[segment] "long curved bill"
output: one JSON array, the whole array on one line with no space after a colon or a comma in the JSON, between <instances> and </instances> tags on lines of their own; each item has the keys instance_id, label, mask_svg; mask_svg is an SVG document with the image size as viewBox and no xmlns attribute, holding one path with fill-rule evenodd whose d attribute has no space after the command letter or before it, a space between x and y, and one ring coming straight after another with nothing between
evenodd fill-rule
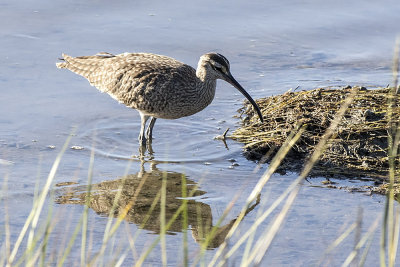
<instances>
[{"instance_id":1,"label":"long curved bill","mask_svg":"<svg viewBox=\"0 0 400 267\"><path fill-rule=\"evenodd\" d=\"M257 113L259 117L261 122L263 122L263 117L261 112L258 106L254 100L252 98L245 90L234 78L231 74L227 75L226 76L226 81L230 83L232 85L244 95L249 101L253 106Z\"/></svg>"}]
</instances>

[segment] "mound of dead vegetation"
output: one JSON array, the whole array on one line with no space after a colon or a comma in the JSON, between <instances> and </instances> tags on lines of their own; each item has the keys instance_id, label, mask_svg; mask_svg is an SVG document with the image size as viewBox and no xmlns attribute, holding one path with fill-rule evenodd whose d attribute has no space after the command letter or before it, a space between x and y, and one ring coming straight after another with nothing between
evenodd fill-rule
<instances>
[{"instance_id":1,"label":"mound of dead vegetation","mask_svg":"<svg viewBox=\"0 0 400 267\"><path fill-rule=\"evenodd\" d=\"M240 111L243 125L233 133L231 137L245 144L245 154L247 158L254 160L263 160L267 161L272 158L288 137L290 133L300 126L305 127L305 131L286 157L281 167L282 171L287 170L294 171L299 170L304 166L304 162L311 155L320 139L331 123L342 104L353 89L349 86L344 88L335 89L331 88L320 88L309 91L289 92L279 95L261 99L257 101L266 122L261 123L250 104L246 104ZM386 177L389 169L388 158L388 135L400 118L400 106L397 94L389 100L392 95L389 88L382 88L368 89L361 87L351 103L319 161L310 175L333 176L349 176L356 177L365 176L379 178ZM399 157L395 156L395 165L399 167ZM396 174L400 173L397 168Z\"/></svg>"}]
</instances>

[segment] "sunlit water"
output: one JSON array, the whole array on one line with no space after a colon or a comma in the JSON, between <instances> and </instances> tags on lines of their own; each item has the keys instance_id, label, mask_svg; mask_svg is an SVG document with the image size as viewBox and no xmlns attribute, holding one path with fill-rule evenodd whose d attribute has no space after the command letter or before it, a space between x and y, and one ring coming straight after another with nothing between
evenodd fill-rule
<instances>
[{"instance_id":1,"label":"sunlit water","mask_svg":"<svg viewBox=\"0 0 400 267\"><path fill-rule=\"evenodd\" d=\"M212 138L238 126L240 121L234 117L244 97L228 84L219 81L216 99L208 108L194 116L173 121L158 120L155 127L153 146L154 158L143 163L137 159L138 151L137 139L140 120L138 113L121 105L92 87L82 78L67 71L55 69L55 63L62 52L75 56L94 54L101 51L114 53L141 51L169 55L195 67L201 54L211 51L221 52L230 60L232 73L254 98L283 93L291 88L310 89L320 86L352 85L383 86L392 82L391 68L394 43L400 21L400 4L396 1L373 2L349 1L243 1L236 3L229 1L204 1L197 3L178 1L139 2L73 1L64 3L40 1L3 1L0 5L0 91L0 168L3 180L7 180L6 198L1 199L10 216L11 237L14 241L30 211L36 183L43 184L53 162L69 134L75 132L69 145L84 149L68 149L64 155L55 179L55 183L73 182L78 184L56 187L54 193L58 196L71 187L77 200L85 190L88 169L91 149L95 151L93 182L96 186L115 185L126 173L135 177L144 173L169 173L175 177L185 174L190 184L197 184L202 193L192 198L201 204L212 226L238 191L242 194L222 225L227 226L235 219L247 197L267 166L255 173L256 164L242 157L242 144L229 140L226 145ZM384 198L319 187L323 179L313 179L304 185L286 221L262 263L271 265L308 266L319 261L325 250L345 228L356 220L358 208L363 208L363 232L382 214ZM60 243L65 245L84 208L80 205L49 199L47 205L55 207L59 221L50 247L56 250ZM258 212L268 205L297 177L295 173L274 175L262 194L260 204L247 214L241 229L246 229L254 222ZM92 240L92 255L98 250L107 221L103 213L93 208L90 212L90 233ZM182 262L182 234L177 226L167 237L168 262L172 267ZM331 265L340 265L350 252L354 242L351 235L330 257ZM126 229L134 233L141 221L133 217L117 234L115 248L127 248ZM147 227L137 240L136 247L139 254L156 237L157 229ZM367 262L371 267L378 264L379 234L376 234ZM189 252L195 254L199 246L196 239L196 225L191 225L189 237ZM160 265L162 251L158 245L147 260L148 265ZM80 260L80 246L75 245L67 262L77 264ZM0 209L0 223L5 224L4 214L6 209ZM345 185L361 183L354 180L339 182ZM135 262L130 252L125 263ZM215 250L209 249L205 257L211 258ZM234 260L239 265L241 251ZM260 228L260 233L268 226L265 222Z\"/></svg>"}]
</instances>

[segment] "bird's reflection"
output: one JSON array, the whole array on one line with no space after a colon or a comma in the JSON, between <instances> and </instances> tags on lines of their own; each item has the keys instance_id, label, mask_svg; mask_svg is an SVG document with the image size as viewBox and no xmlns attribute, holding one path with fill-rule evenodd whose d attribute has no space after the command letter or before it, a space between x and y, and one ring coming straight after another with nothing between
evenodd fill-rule
<instances>
[{"instance_id":1,"label":"bird's reflection","mask_svg":"<svg viewBox=\"0 0 400 267\"><path fill-rule=\"evenodd\" d=\"M154 200L160 195L160 191L162 187L163 179L166 179L166 185L165 218L167 223L182 205L184 200L182 196L183 189L181 184L186 184L185 189L189 198L185 198L187 205L187 216L192 235L196 242L201 243L211 231L213 227L213 220L211 206L198 200L200 196L204 196L206 192L199 189L196 182L186 177L181 173L158 170L153 163L151 171L145 171L142 169L138 174L131 174L116 180L102 182L97 184L93 184L91 188L91 194L88 203L89 207L99 214L108 216L112 210L115 200L116 204L112 216L117 217L124 213L128 207L129 209L124 219L129 222L137 224L141 228L151 231L155 233L160 233L160 212L161 210L160 201L153 204ZM87 200L87 186L73 186L75 187L61 188L59 192L56 202L60 204L79 204L84 205ZM208 248L217 248L224 240L236 219L233 219L225 225L219 227L211 241L207 244ZM171 225L168 229L167 234L172 234L183 231L183 217L180 215ZM258 203L258 202L248 209L247 213L251 211ZM116 198L120 191L120 196L116 201Z\"/></svg>"}]
</instances>

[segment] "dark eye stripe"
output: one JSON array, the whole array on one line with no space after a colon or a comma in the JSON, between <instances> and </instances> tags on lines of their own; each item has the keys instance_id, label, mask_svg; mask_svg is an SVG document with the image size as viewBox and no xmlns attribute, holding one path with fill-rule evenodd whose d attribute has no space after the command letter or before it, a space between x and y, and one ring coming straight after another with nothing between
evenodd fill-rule
<instances>
[{"instance_id":1,"label":"dark eye stripe","mask_svg":"<svg viewBox=\"0 0 400 267\"><path fill-rule=\"evenodd\" d=\"M228 60L222 55L218 53L216 54L220 56L219 57L223 59L225 63L224 65L225 65L229 66L230 64Z\"/></svg>"},{"instance_id":2,"label":"dark eye stripe","mask_svg":"<svg viewBox=\"0 0 400 267\"><path fill-rule=\"evenodd\" d=\"M222 66L226 66L224 67L229 68L229 62L223 55L216 53L211 53L210 55L210 59L215 61L222 65Z\"/></svg>"},{"instance_id":3,"label":"dark eye stripe","mask_svg":"<svg viewBox=\"0 0 400 267\"><path fill-rule=\"evenodd\" d=\"M220 67L218 67L211 63L208 64L213 68L213 69L217 71L221 71L223 69Z\"/></svg>"}]
</instances>

